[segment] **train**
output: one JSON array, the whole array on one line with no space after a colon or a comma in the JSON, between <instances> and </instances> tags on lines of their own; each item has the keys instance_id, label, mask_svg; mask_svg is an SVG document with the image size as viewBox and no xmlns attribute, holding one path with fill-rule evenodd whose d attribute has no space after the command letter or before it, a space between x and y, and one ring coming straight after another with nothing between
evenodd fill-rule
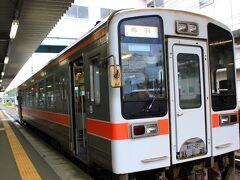
<instances>
[{"instance_id":1,"label":"train","mask_svg":"<svg viewBox=\"0 0 240 180\"><path fill-rule=\"evenodd\" d=\"M206 16L184 11L158 8L147 8L145 9L128 9L115 11L108 17L94 27L75 43L60 53L43 68L18 87L19 112L20 120L37 128L56 140L60 143L62 148L78 159L88 167L98 166L110 171L114 179L142 179L147 175L159 179L231 179L234 174L234 151L239 150L239 124L236 93L236 76L234 54L234 40L230 29L222 23Z\"/></svg>"}]
</instances>

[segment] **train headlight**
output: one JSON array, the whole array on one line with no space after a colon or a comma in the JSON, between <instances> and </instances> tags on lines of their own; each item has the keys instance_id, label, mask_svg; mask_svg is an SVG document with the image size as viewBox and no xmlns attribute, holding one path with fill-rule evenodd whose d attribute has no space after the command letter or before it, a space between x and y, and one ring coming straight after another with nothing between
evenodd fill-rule
<instances>
[{"instance_id":1,"label":"train headlight","mask_svg":"<svg viewBox=\"0 0 240 180\"><path fill-rule=\"evenodd\" d=\"M238 123L238 119L237 114L221 114L219 119L220 123L220 126L229 125L233 124Z\"/></svg>"},{"instance_id":2,"label":"train headlight","mask_svg":"<svg viewBox=\"0 0 240 180\"><path fill-rule=\"evenodd\" d=\"M158 127L157 123L153 123L155 124L147 124L146 127L146 133L149 135L153 135L157 133L158 131Z\"/></svg>"},{"instance_id":3,"label":"train headlight","mask_svg":"<svg viewBox=\"0 0 240 180\"><path fill-rule=\"evenodd\" d=\"M223 125L228 125L229 123L229 115L220 115L220 123L221 127Z\"/></svg>"},{"instance_id":4,"label":"train headlight","mask_svg":"<svg viewBox=\"0 0 240 180\"><path fill-rule=\"evenodd\" d=\"M199 27L198 29L198 24L193 22L177 21L176 22L176 33L181 34L194 35L194 36L198 35L199 32L198 31Z\"/></svg>"},{"instance_id":5,"label":"train headlight","mask_svg":"<svg viewBox=\"0 0 240 180\"><path fill-rule=\"evenodd\" d=\"M178 26L178 30L177 28L178 32L187 32L188 30L188 25L185 23L179 23Z\"/></svg>"},{"instance_id":6,"label":"train headlight","mask_svg":"<svg viewBox=\"0 0 240 180\"><path fill-rule=\"evenodd\" d=\"M132 138L137 138L141 137L157 135L158 133L158 123L156 122L150 122L146 123L140 123L132 124L131 127L131 132Z\"/></svg>"},{"instance_id":7,"label":"train headlight","mask_svg":"<svg viewBox=\"0 0 240 180\"><path fill-rule=\"evenodd\" d=\"M188 25L189 31L189 32L194 33L198 33L198 28L196 24L190 24Z\"/></svg>"}]
</instances>

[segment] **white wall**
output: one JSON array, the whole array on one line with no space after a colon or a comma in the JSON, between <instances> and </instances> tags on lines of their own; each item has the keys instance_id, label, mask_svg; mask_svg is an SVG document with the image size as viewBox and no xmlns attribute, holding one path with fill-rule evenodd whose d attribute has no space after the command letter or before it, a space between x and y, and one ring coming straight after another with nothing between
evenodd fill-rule
<instances>
[{"instance_id":1,"label":"white wall","mask_svg":"<svg viewBox=\"0 0 240 180\"><path fill-rule=\"evenodd\" d=\"M96 23L96 22L101 20L100 15L100 8L105 8L117 10L119 9L134 8L141 8L146 7L146 1L144 0L75 0L74 4L76 5L89 7L88 11L89 13L89 18L87 19L65 18L67 17L63 16L61 20L56 26L50 33L47 37L60 37L73 38L80 37L93 27Z\"/></svg>"},{"instance_id":2,"label":"white wall","mask_svg":"<svg viewBox=\"0 0 240 180\"><path fill-rule=\"evenodd\" d=\"M214 0L214 3L211 4L200 9L199 6L199 0L164 0L165 4L165 7L168 8L178 9L190 11L203 14L222 22L228 26L233 30L240 29L240 1L238 0Z\"/></svg>"}]
</instances>

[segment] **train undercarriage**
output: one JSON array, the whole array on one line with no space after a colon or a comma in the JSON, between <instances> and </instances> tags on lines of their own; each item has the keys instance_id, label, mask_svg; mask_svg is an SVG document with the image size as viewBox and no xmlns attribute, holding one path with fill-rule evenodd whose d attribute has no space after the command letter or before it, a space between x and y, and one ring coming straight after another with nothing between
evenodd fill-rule
<instances>
[{"instance_id":1,"label":"train undercarriage","mask_svg":"<svg viewBox=\"0 0 240 180\"><path fill-rule=\"evenodd\" d=\"M112 179L121 180L143 180L147 179L156 180L234 180L235 178L235 171L234 152L214 157L204 159L196 161L192 161L187 163L175 165L172 166L164 169L160 169L144 172L140 172L132 174L118 175L113 175Z\"/></svg>"}]
</instances>

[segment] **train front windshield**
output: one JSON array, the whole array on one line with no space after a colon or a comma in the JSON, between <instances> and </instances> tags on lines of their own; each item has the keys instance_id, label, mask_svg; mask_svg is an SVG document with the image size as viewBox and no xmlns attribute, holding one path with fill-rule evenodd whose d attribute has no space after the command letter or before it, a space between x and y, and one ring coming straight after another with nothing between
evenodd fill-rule
<instances>
[{"instance_id":1,"label":"train front windshield","mask_svg":"<svg viewBox=\"0 0 240 180\"><path fill-rule=\"evenodd\" d=\"M167 106L166 96L165 79L164 57L163 46L163 30L161 17L155 16L151 16L149 17L143 17L126 19L120 22L119 28L120 48L120 57L122 69L122 86L121 90L122 104L122 114L124 118L129 119L148 117L162 116L166 114Z\"/></svg>"}]
</instances>

